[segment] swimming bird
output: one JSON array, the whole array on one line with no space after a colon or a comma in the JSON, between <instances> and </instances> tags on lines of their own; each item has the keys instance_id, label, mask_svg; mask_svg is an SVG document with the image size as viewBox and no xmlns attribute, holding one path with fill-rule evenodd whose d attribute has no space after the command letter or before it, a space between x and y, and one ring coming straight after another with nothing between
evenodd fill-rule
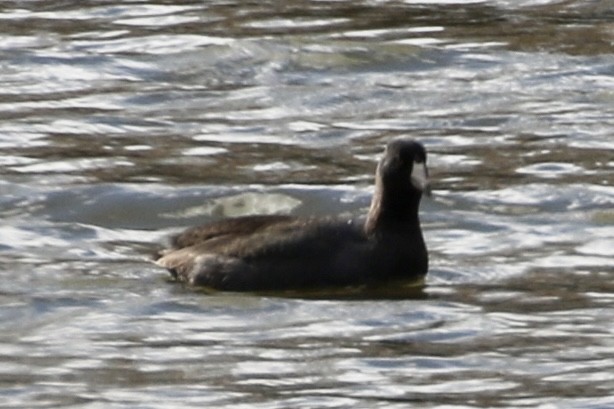
<instances>
[{"instance_id":1,"label":"swimming bird","mask_svg":"<svg viewBox=\"0 0 614 409\"><path fill-rule=\"evenodd\" d=\"M374 193L366 219L315 218L300 218L284 215L254 215L226 219L187 229L172 239L172 248L162 251L156 263L168 269L175 279L192 285L227 291L253 291L303 290L376 284L394 280L417 279L425 276L428 269L428 255L420 224L418 212L422 194L430 192L426 162L427 156L424 146L415 140L404 138L389 142L376 168Z\"/></svg>"}]
</instances>

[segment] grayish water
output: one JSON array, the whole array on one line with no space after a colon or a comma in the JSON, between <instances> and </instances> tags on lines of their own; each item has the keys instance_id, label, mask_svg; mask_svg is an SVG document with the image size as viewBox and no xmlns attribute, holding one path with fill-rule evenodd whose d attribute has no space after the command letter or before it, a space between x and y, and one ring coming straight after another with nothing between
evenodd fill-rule
<instances>
[{"instance_id":1,"label":"grayish water","mask_svg":"<svg viewBox=\"0 0 614 409\"><path fill-rule=\"evenodd\" d=\"M5 1L0 6L0 401L2 408L63 407L114 408L227 407L231 408L460 407L606 408L614 405L614 5L610 0L436 1L280 1L136 2L96 0L87 2ZM368 205L375 162L385 142L399 135L412 135L428 146L435 196L422 204L422 218L433 265L424 288L346 296L293 297L202 293L166 282L166 273L147 262L166 236L184 226L229 215L257 213L327 214L364 212Z\"/></svg>"}]
</instances>

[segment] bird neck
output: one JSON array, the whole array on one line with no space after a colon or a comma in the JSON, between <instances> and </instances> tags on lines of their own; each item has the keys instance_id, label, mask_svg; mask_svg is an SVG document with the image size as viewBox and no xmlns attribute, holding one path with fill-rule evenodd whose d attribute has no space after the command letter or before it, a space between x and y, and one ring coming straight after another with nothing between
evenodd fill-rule
<instances>
[{"instance_id":1,"label":"bird neck","mask_svg":"<svg viewBox=\"0 0 614 409\"><path fill-rule=\"evenodd\" d=\"M369 235L378 235L384 232L389 233L397 232L400 233L420 229L418 212L421 196L419 192L404 189L404 191L398 191L394 189L389 189L385 191L378 185L374 194L365 224L365 232Z\"/></svg>"}]
</instances>

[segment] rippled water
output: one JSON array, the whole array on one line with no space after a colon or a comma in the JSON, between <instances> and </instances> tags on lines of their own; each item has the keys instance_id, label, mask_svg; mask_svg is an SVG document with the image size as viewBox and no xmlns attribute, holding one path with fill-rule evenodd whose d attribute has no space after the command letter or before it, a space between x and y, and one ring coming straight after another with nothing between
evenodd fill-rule
<instances>
[{"instance_id":1,"label":"rippled water","mask_svg":"<svg viewBox=\"0 0 614 409\"><path fill-rule=\"evenodd\" d=\"M294 408L333 407L515 407L602 408L614 406L614 62L614 8L610 0L442 1L400 2L369 1L203 2L99 2L3 2L0 8L0 277L0 401L3 407L167 408L171 407ZM168 234L188 225L225 216L256 213L327 214L364 212L369 202L373 169L385 142L399 135L412 135L428 146L435 196L422 204L422 218L433 265L424 287L363 294L258 295L206 294L166 282L166 273L147 262Z\"/></svg>"}]
</instances>

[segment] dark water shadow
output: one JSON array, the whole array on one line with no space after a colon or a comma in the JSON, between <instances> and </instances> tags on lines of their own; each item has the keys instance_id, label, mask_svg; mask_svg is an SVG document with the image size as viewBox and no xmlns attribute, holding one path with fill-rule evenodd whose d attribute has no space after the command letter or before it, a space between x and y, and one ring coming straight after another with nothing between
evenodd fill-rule
<instances>
[{"instance_id":1,"label":"dark water shadow","mask_svg":"<svg viewBox=\"0 0 614 409\"><path fill-rule=\"evenodd\" d=\"M390 300L426 300L430 297L426 289L427 287L423 278L416 280L397 280L379 284L341 287L333 287L306 289L297 289L273 291L264 291L237 293L220 291L212 288L204 287L192 287L183 283L178 283L170 277L166 280L170 284L180 286L183 290L208 296L212 296L224 294L231 294L242 295L246 297L265 297L304 300L359 301Z\"/></svg>"}]
</instances>

